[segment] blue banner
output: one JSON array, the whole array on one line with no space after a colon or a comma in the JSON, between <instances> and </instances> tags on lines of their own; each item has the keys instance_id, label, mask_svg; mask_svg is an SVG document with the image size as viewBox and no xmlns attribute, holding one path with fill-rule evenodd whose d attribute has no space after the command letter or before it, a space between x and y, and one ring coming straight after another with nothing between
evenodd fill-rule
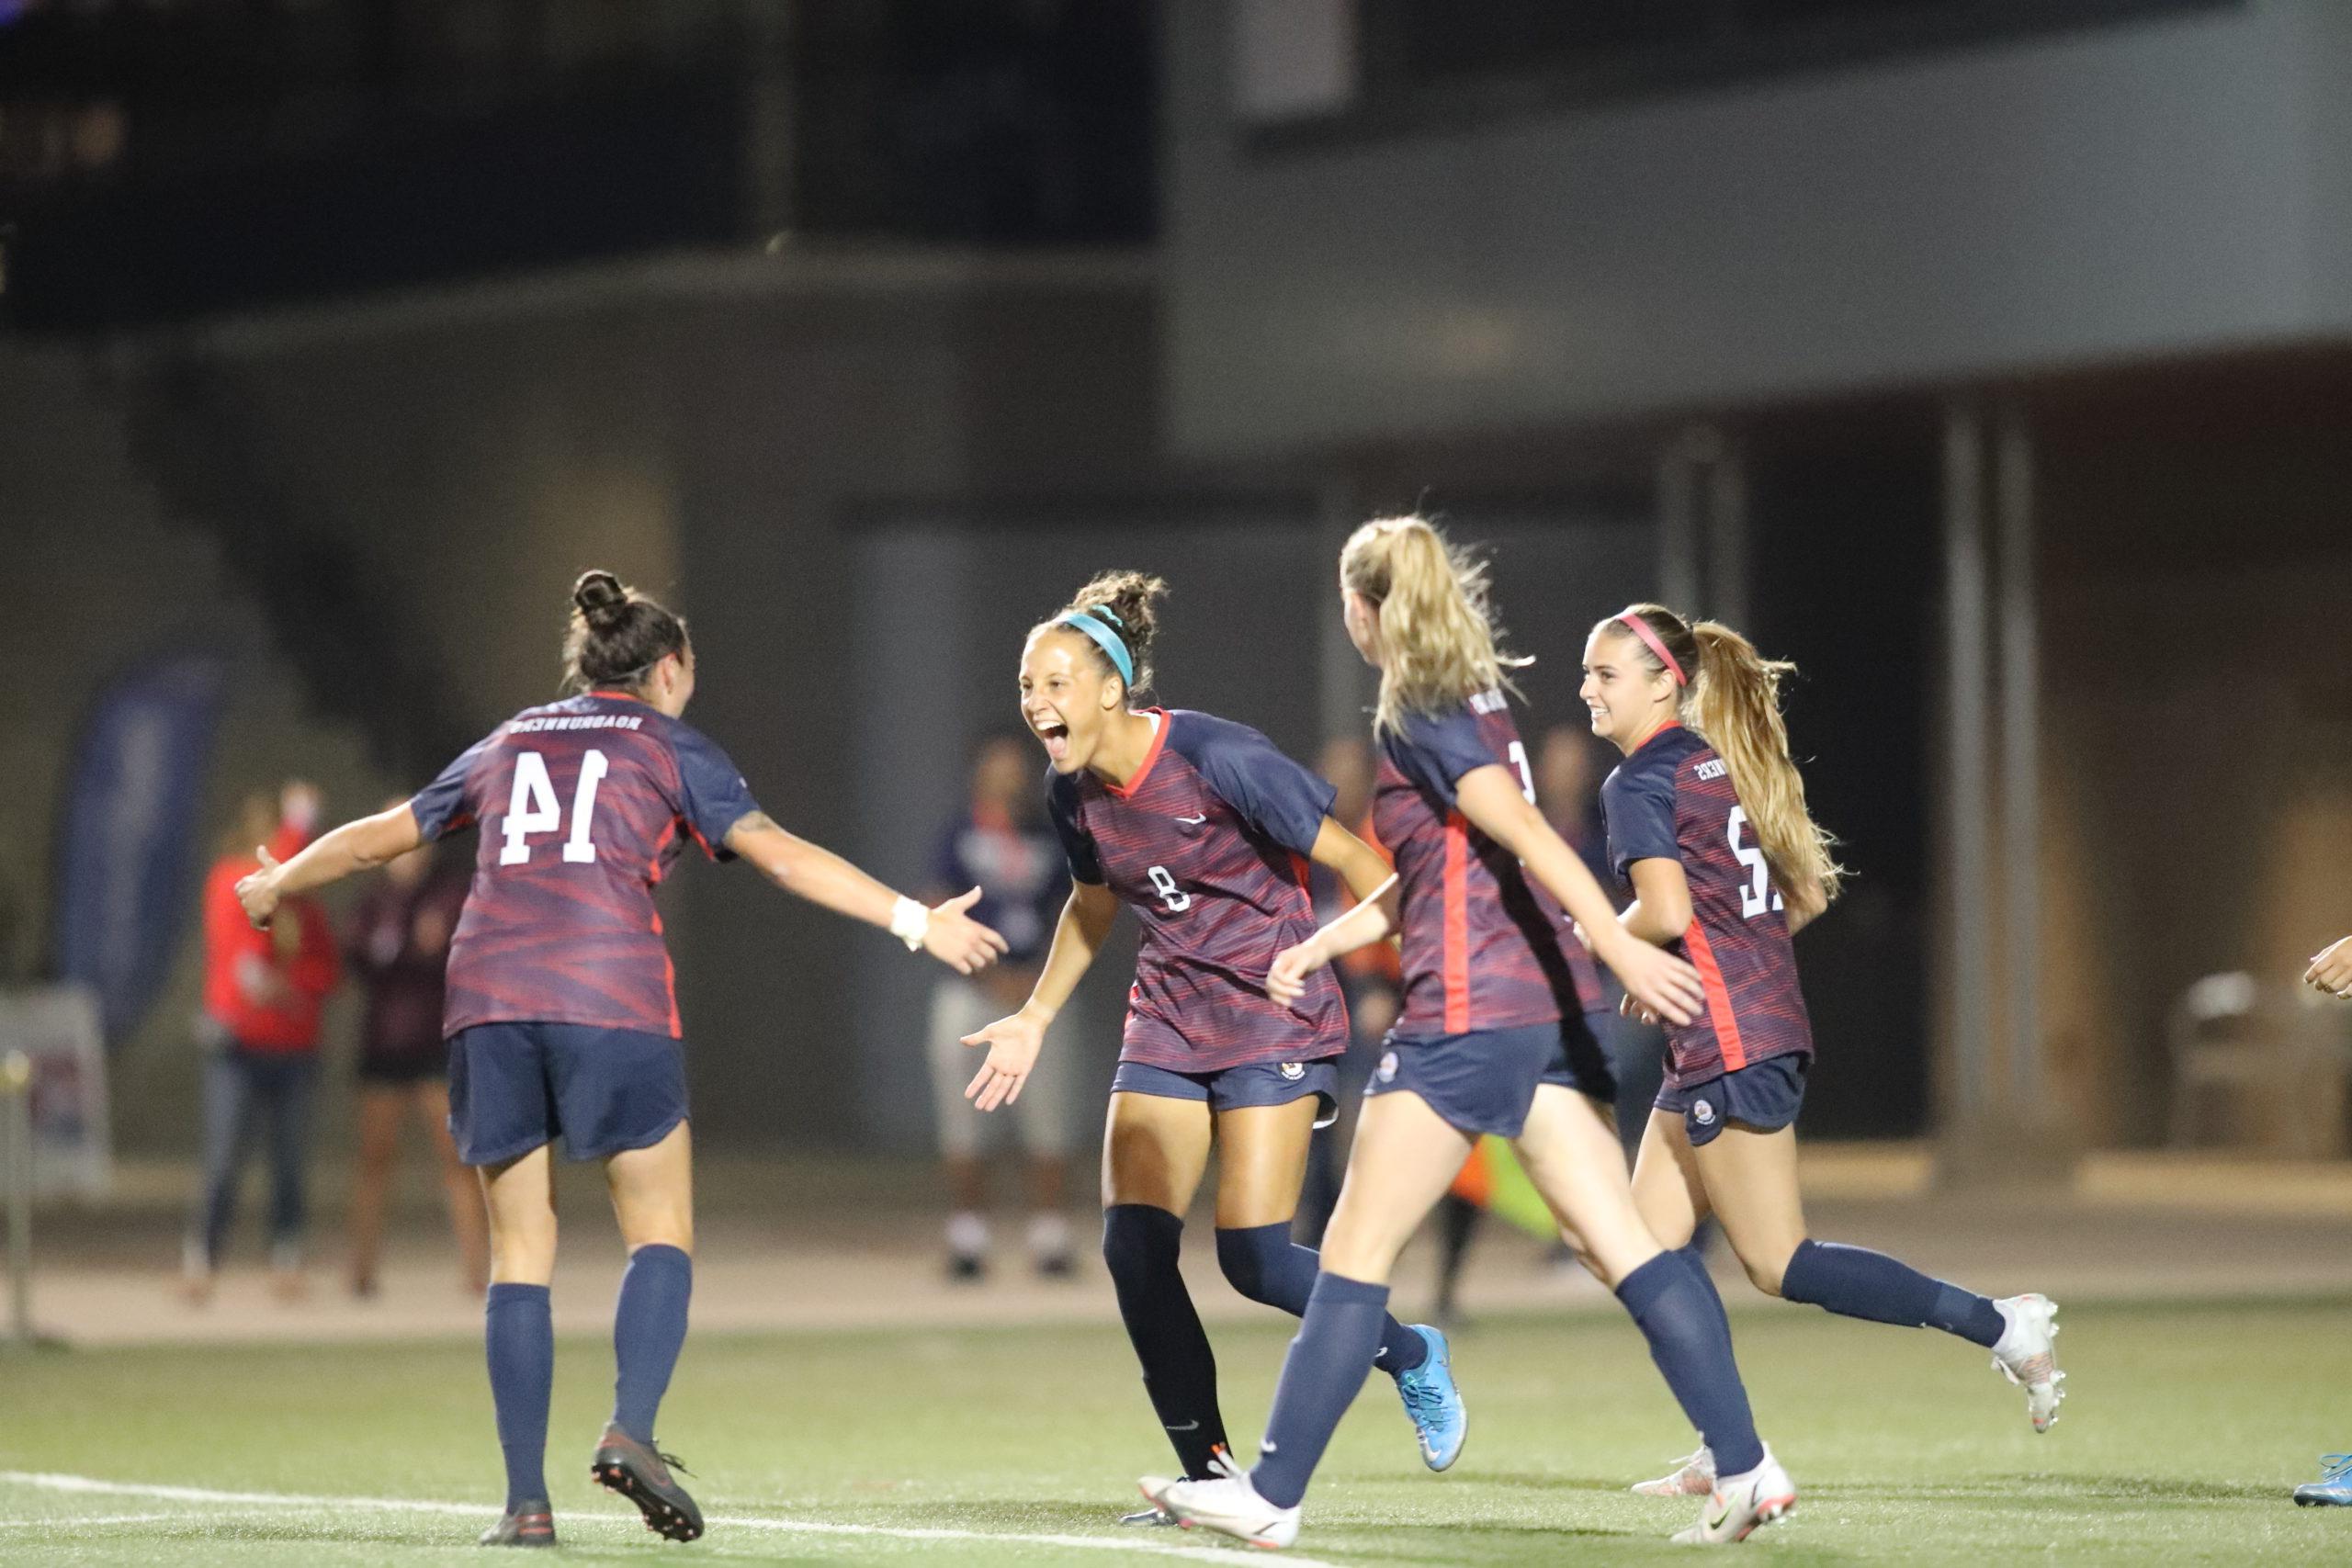
<instances>
[{"instance_id":1,"label":"blue banner","mask_svg":"<svg viewBox=\"0 0 2352 1568\"><path fill-rule=\"evenodd\" d=\"M195 880L202 869L196 839L225 677L220 658L194 652L141 665L116 680L96 702L82 732L62 803L56 867L55 970L59 979L86 985L97 998L106 1043L113 1048L137 1027L165 979L175 947L195 914Z\"/></svg>"}]
</instances>

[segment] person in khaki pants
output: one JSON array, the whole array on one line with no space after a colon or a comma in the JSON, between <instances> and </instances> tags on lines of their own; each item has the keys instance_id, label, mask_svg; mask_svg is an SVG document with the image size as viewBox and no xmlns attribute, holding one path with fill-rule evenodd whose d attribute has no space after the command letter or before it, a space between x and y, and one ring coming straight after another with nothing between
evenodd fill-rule
<instances>
[{"instance_id":1,"label":"person in khaki pants","mask_svg":"<svg viewBox=\"0 0 2352 1568\"><path fill-rule=\"evenodd\" d=\"M936 1131L951 1208L946 1231L950 1279L973 1281L985 1276L990 1242L982 1140L986 1117L964 1097L978 1059L961 1040L1020 1007L1035 981L1069 887L1064 860L1044 818L1030 743L1023 737L1001 733L985 738L974 751L969 804L944 822L933 850L929 883L944 897L977 886L983 893L972 917L1001 932L1009 951L996 967L977 976L942 976L933 992L927 1043ZM1029 1212L1026 1239L1032 1266L1042 1276L1059 1279L1072 1272L1070 1232L1063 1208L1067 1165L1070 1073L1065 1070L1036 1075L1009 1111L1012 1139L1023 1156Z\"/></svg>"}]
</instances>

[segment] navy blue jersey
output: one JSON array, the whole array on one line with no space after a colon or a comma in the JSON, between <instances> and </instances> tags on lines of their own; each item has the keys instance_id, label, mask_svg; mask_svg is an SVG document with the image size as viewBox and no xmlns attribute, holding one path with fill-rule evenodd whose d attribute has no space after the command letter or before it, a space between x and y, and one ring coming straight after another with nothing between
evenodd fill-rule
<instances>
[{"instance_id":1,"label":"navy blue jersey","mask_svg":"<svg viewBox=\"0 0 2352 1568\"><path fill-rule=\"evenodd\" d=\"M1332 786L1288 758L1254 729L1194 711L1154 709L1159 725L1143 765L1125 787L1113 786L1091 772L1048 776L1048 810L1074 879L1109 888L1137 911L1143 929L1120 1058L1182 1072L1215 1071L1245 1064L1300 1062L1341 1054L1350 1039L1337 979L1328 967L1315 974L1296 1008L1284 1008L1264 994L1272 958L1317 930L1306 886L1307 858L1336 794Z\"/></svg>"},{"instance_id":2,"label":"navy blue jersey","mask_svg":"<svg viewBox=\"0 0 2352 1568\"><path fill-rule=\"evenodd\" d=\"M732 858L722 840L737 822L758 809L733 762L700 732L637 699L600 691L525 710L461 755L409 804L426 841L476 823L481 829L472 880L449 951L444 1034L490 1022L559 1022L680 1036L673 973L651 892L689 839L714 859Z\"/></svg>"},{"instance_id":3,"label":"navy blue jersey","mask_svg":"<svg viewBox=\"0 0 2352 1568\"><path fill-rule=\"evenodd\" d=\"M1024 966L1042 963L1069 888L1064 860L1054 834L1046 825L1024 826L974 807L957 814L945 824L935 844L931 864L931 881L951 897L978 886L982 897L967 912L969 918L998 931L1008 943L1003 964Z\"/></svg>"},{"instance_id":4,"label":"navy blue jersey","mask_svg":"<svg viewBox=\"0 0 2352 1568\"><path fill-rule=\"evenodd\" d=\"M1812 1053L1813 1043L1781 897L1770 881L1769 867L1722 759L1700 736L1671 724L1635 750L1609 775L1602 791L1612 866L1629 888L1633 863L1653 857L1679 863L1689 886L1694 919L1675 949L1698 969L1705 990L1707 1011L1688 1026L1668 1026L1668 1085L1679 1089L1779 1055Z\"/></svg>"},{"instance_id":5,"label":"navy blue jersey","mask_svg":"<svg viewBox=\"0 0 2352 1568\"><path fill-rule=\"evenodd\" d=\"M1400 873L1405 1003L1396 1032L1405 1039L1526 1027L1600 1007L1602 996L1593 961L1555 897L1527 875L1514 855L1473 826L1456 807L1456 787L1462 777L1481 767L1500 766L1532 796L1525 752L1503 694L1489 690L1443 715L1408 715L1400 732L1383 732L1374 801L1374 827Z\"/></svg>"}]
</instances>

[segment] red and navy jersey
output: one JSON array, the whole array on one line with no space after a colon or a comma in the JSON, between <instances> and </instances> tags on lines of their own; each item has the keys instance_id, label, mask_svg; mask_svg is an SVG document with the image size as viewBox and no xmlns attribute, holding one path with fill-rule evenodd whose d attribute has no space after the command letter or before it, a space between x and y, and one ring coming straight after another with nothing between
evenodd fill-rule
<instances>
[{"instance_id":1,"label":"red and navy jersey","mask_svg":"<svg viewBox=\"0 0 2352 1568\"><path fill-rule=\"evenodd\" d=\"M481 829L475 872L449 951L444 1034L491 1021L562 1022L681 1036L673 971L652 892L689 839L713 859L732 858L722 843L729 828L758 809L735 765L702 734L639 700L608 693L592 693L526 710L462 754L409 804L426 841L473 824Z\"/></svg>"},{"instance_id":2,"label":"red and navy jersey","mask_svg":"<svg viewBox=\"0 0 2352 1568\"><path fill-rule=\"evenodd\" d=\"M1814 1047L1781 894L1770 884L1768 863L1722 759L1699 735L1671 724L1628 756L1609 776L1602 790L1612 867L1629 887L1633 862L1651 858L1677 860L1683 868L1692 906L1693 920L1675 949L1699 970L1706 995L1706 1013L1690 1025L1668 1028L1668 1082L1679 1089L1781 1055L1811 1055Z\"/></svg>"},{"instance_id":3,"label":"red and navy jersey","mask_svg":"<svg viewBox=\"0 0 2352 1568\"><path fill-rule=\"evenodd\" d=\"M1479 767L1503 766L1532 797L1526 753L1502 692L1490 690L1445 713L1408 715L1400 731L1383 732L1373 813L1378 837L1393 854L1400 876L1404 1007L1394 1032L1408 1040L1542 1024L1604 1005L1594 961L1555 897L1527 875L1514 855L1472 825L1457 807L1458 781Z\"/></svg>"},{"instance_id":4,"label":"red and navy jersey","mask_svg":"<svg viewBox=\"0 0 2352 1568\"><path fill-rule=\"evenodd\" d=\"M1191 710L1153 710L1159 725L1144 763L1123 788L1089 772L1048 777L1048 811L1076 881L1109 887L1139 915L1143 929L1120 1058L1181 1072L1211 1072L1246 1064L1315 1061L1345 1052L1351 1036L1339 985L1328 967L1314 974L1295 1009L1269 998L1263 987L1273 957L1318 929L1306 886L1307 859L1336 791L1250 728Z\"/></svg>"}]
</instances>

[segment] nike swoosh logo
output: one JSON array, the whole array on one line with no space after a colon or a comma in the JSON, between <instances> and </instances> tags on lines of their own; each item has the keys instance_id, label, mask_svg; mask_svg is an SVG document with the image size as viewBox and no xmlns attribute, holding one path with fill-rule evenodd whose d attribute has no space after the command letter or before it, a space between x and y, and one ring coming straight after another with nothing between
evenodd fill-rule
<instances>
[{"instance_id":1,"label":"nike swoosh logo","mask_svg":"<svg viewBox=\"0 0 2352 1568\"><path fill-rule=\"evenodd\" d=\"M1173 1425L1165 1425L1165 1429L1170 1432L1188 1432L1197 1430L1200 1426L1200 1422L1197 1418L1191 1422L1181 1426Z\"/></svg>"},{"instance_id":2,"label":"nike swoosh logo","mask_svg":"<svg viewBox=\"0 0 2352 1568\"><path fill-rule=\"evenodd\" d=\"M1268 1440L1261 1440L1261 1452L1267 1454L1272 1454L1277 1452L1277 1446L1274 1442Z\"/></svg>"},{"instance_id":3,"label":"nike swoosh logo","mask_svg":"<svg viewBox=\"0 0 2352 1568\"><path fill-rule=\"evenodd\" d=\"M1732 1511L1731 1506L1727 1503L1723 1508L1708 1524L1709 1530L1720 1529L1728 1518Z\"/></svg>"},{"instance_id":4,"label":"nike swoosh logo","mask_svg":"<svg viewBox=\"0 0 2352 1568\"><path fill-rule=\"evenodd\" d=\"M1188 817L1180 816L1175 818L1178 822L1189 825L1202 825L1207 820L1204 813L1197 816Z\"/></svg>"}]
</instances>

